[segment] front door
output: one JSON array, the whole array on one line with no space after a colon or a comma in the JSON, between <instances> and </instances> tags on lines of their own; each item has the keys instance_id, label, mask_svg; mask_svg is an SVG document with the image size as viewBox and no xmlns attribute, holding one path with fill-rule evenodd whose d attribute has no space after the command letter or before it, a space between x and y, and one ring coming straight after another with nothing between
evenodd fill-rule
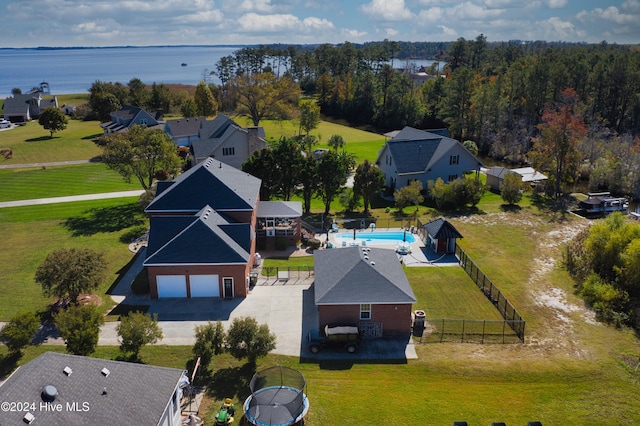
<instances>
[{"instance_id":1,"label":"front door","mask_svg":"<svg viewBox=\"0 0 640 426\"><path fill-rule=\"evenodd\" d=\"M226 298L233 298L233 278L223 278L223 293L224 291L223 297Z\"/></svg>"}]
</instances>

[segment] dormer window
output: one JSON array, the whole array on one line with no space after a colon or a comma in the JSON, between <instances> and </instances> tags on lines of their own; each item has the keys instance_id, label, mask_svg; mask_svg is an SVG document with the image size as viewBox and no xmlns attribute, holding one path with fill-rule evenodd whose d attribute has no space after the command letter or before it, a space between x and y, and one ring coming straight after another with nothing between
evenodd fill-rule
<instances>
[{"instance_id":1,"label":"dormer window","mask_svg":"<svg viewBox=\"0 0 640 426\"><path fill-rule=\"evenodd\" d=\"M450 156L450 165L455 165L459 164L459 155L454 155Z\"/></svg>"},{"instance_id":2,"label":"dormer window","mask_svg":"<svg viewBox=\"0 0 640 426\"><path fill-rule=\"evenodd\" d=\"M233 147L224 147L222 151L223 156L233 156L235 153L235 148Z\"/></svg>"}]
</instances>

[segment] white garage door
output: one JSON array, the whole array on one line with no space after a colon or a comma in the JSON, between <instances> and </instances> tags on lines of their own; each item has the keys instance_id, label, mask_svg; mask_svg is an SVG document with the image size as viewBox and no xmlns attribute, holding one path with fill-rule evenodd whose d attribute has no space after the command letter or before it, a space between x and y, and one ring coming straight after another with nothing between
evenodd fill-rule
<instances>
[{"instance_id":1,"label":"white garage door","mask_svg":"<svg viewBox=\"0 0 640 426\"><path fill-rule=\"evenodd\" d=\"M218 275L190 275L189 277L191 293L191 298L198 297L220 297L219 284L219 279Z\"/></svg>"},{"instance_id":2,"label":"white garage door","mask_svg":"<svg viewBox=\"0 0 640 426\"><path fill-rule=\"evenodd\" d=\"M183 298L187 297L186 286L186 277L182 275L160 275L156 277L157 282L158 294L158 298L166 298L179 297Z\"/></svg>"}]
</instances>

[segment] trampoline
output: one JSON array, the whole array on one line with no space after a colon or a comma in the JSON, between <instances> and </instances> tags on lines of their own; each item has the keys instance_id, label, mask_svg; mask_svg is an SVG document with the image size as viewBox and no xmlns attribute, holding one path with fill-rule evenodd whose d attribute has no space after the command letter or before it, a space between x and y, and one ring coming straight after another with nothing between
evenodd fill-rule
<instances>
[{"instance_id":1,"label":"trampoline","mask_svg":"<svg viewBox=\"0 0 640 426\"><path fill-rule=\"evenodd\" d=\"M251 424L258 426L284 426L293 425L301 421L307 413L309 408L308 400L304 392L306 384L304 377L300 372L286 367L277 366L266 369L256 373L250 382L251 394L244 402L243 407L246 418Z\"/></svg>"}]
</instances>

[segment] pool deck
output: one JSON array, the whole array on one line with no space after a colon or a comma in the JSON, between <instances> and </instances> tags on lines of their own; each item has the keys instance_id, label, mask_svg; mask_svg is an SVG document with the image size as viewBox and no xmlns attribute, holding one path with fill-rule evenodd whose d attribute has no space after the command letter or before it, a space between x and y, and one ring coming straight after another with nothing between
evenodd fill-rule
<instances>
[{"instance_id":1,"label":"pool deck","mask_svg":"<svg viewBox=\"0 0 640 426\"><path fill-rule=\"evenodd\" d=\"M404 255L398 254L398 258L407 266L459 266L458 258L452 254L442 254L436 253L429 247L425 247L418 233L412 234L416 241L410 244L411 252ZM339 237L343 234L353 234L353 230L343 229L339 229L337 233L328 233L328 240L335 248L359 246L363 246L362 242L366 237L366 233L371 233L371 229L356 230L356 240L350 240ZM382 248L395 249L398 241L380 240L373 240L369 241L365 241L366 247L378 247ZM378 229L374 232L390 232L401 233L405 231L400 228L390 228L384 230ZM326 234L316 236L326 244Z\"/></svg>"}]
</instances>

